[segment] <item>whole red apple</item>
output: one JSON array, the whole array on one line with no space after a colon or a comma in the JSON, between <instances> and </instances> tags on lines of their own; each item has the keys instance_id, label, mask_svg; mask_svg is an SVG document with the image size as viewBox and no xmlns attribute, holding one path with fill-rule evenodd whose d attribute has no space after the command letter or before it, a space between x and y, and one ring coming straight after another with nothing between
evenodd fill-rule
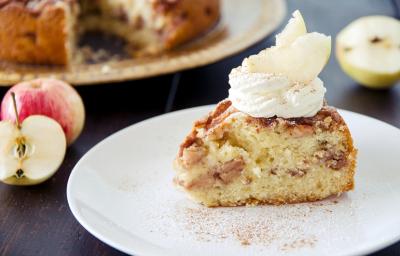
<instances>
[{"instance_id":1,"label":"whole red apple","mask_svg":"<svg viewBox=\"0 0 400 256\"><path fill-rule=\"evenodd\" d=\"M60 124L64 131L69 145L73 143L80 134L84 126L85 112L83 102L80 96L72 86L62 81L54 79L37 79L30 81L22 82L10 88L4 97L1 106L1 119L15 121L15 113L11 93L14 92L16 97L17 108L19 115L19 122L22 123L24 119L31 115L44 115L54 119Z\"/></svg>"}]
</instances>

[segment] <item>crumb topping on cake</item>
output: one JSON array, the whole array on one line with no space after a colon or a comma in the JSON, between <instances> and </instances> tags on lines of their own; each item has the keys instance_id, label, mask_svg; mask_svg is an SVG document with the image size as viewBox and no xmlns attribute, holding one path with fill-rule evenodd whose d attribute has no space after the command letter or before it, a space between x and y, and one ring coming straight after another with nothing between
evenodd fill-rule
<instances>
[{"instance_id":1,"label":"crumb topping on cake","mask_svg":"<svg viewBox=\"0 0 400 256\"><path fill-rule=\"evenodd\" d=\"M325 105L322 108L315 116L311 117L287 118L276 117L276 116L269 118L255 118L241 112L232 106L232 102L228 99L227 99L220 102L217 106L215 110L206 117L195 122L194 127L191 132L180 146L179 155L182 156L184 147L185 148L192 146L198 139L197 134L199 128L204 128L205 131L213 130L214 134L218 132L215 128L231 115L239 112L246 115L246 122L249 124L254 124L260 129L268 128L278 125L276 124L284 125L290 132L294 136L301 136L307 134L312 134L317 129L327 130L331 131L343 125L344 121L335 108Z\"/></svg>"}]
</instances>

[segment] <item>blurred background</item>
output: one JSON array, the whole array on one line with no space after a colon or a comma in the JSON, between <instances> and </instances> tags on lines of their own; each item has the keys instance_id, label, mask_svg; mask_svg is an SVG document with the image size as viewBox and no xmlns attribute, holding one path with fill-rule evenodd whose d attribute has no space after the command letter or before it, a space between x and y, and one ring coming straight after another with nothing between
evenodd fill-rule
<instances>
[{"instance_id":1,"label":"blurred background","mask_svg":"<svg viewBox=\"0 0 400 256\"><path fill-rule=\"evenodd\" d=\"M206 66L151 78L139 80L90 86L77 87L84 101L87 113L86 125L82 134L76 143L69 148L63 165L53 178L40 186L15 189L0 184L0 255L123 255L121 253L104 244L92 236L79 225L70 212L66 201L65 188L69 174L76 162L92 147L106 137L123 128L148 118L168 112L203 105L214 104L228 96L228 75L231 69L240 65L244 57L275 44L275 32L262 41L236 55ZM326 97L330 105L371 116L400 128L400 84L384 90L371 90L359 85L342 71L334 55L333 50L328 64L320 75L327 89ZM324 0L287 0L287 16L282 24L276 31L280 31L294 10L299 9L307 23L308 31L316 31L332 36L333 42L338 32L352 21L361 16L381 14L399 18L400 2L396 0L338 0L334 1ZM372 255L378 256L389 255L400 255L400 243ZM0 87L0 97L4 95L8 88ZM29 232L23 232L30 226Z\"/></svg>"}]
</instances>

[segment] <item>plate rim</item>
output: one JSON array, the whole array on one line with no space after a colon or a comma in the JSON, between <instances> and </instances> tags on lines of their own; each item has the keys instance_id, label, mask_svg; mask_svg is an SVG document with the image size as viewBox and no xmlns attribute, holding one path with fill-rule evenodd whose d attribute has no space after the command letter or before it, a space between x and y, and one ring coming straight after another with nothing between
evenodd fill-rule
<instances>
[{"instance_id":1,"label":"plate rim","mask_svg":"<svg viewBox=\"0 0 400 256\"><path fill-rule=\"evenodd\" d=\"M79 168L89 155L93 154L96 150L115 137L127 132L134 127L139 127L150 121L165 119L173 116L195 111L199 111L203 110L206 113L212 110L217 104L210 104L183 109L155 116L130 125L110 135L103 139L86 152L75 165L69 176L66 189L67 202L70 210L75 219L83 226L86 231L104 243L124 253L138 255L157 255L155 254L150 254L146 251L143 251L143 247L137 248L128 248L119 244L96 230L97 229L83 219L79 213L75 200L73 198L71 189L74 178L77 174ZM354 252L350 252L350 254L343 254L347 256L352 255L363 255L373 253L385 248L395 243L400 241L400 230L399 233L391 238L379 243L374 244L371 246L367 246L361 249L355 248ZM351 114L362 118L366 118L395 129L400 133L400 128L380 120L376 118L355 112L339 108L335 108L341 113ZM164 253L165 255L169 255L169 253Z\"/></svg>"}]
</instances>

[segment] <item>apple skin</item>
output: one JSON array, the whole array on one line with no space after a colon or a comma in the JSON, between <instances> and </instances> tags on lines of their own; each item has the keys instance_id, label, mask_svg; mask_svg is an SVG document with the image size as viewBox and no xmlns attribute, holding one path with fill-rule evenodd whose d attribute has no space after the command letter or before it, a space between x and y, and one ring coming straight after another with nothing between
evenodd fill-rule
<instances>
[{"instance_id":1,"label":"apple skin","mask_svg":"<svg viewBox=\"0 0 400 256\"><path fill-rule=\"evenodd\" d=\"M1 119L15 121L15 113L12 99L11 92L15 93L17 108L19 115L19 121L21 124L26 117L33 115L44 115L57 121L62 127L66 137L68 145L71 145L78 137L82 131L85 119L85 111L82 99L75 89L70 85L58 79L37 79L19 83L9 89L3 99L1 106Z\"/></svg>"},{"instance_id":2,"label":"apple skin","mask_svg":"<svg viewBox=\"0 0 400 256\"><path fill-rule=\"evenodd\" d=\"M344 49L337 44L336 49L336 56L339 63L344 72L361 85L371 89L386 89L391 87L395 85L400 79L400 72L388 73L380 73L364 69L351 64L346 58Z\"/></svg>"}]
</instances>

